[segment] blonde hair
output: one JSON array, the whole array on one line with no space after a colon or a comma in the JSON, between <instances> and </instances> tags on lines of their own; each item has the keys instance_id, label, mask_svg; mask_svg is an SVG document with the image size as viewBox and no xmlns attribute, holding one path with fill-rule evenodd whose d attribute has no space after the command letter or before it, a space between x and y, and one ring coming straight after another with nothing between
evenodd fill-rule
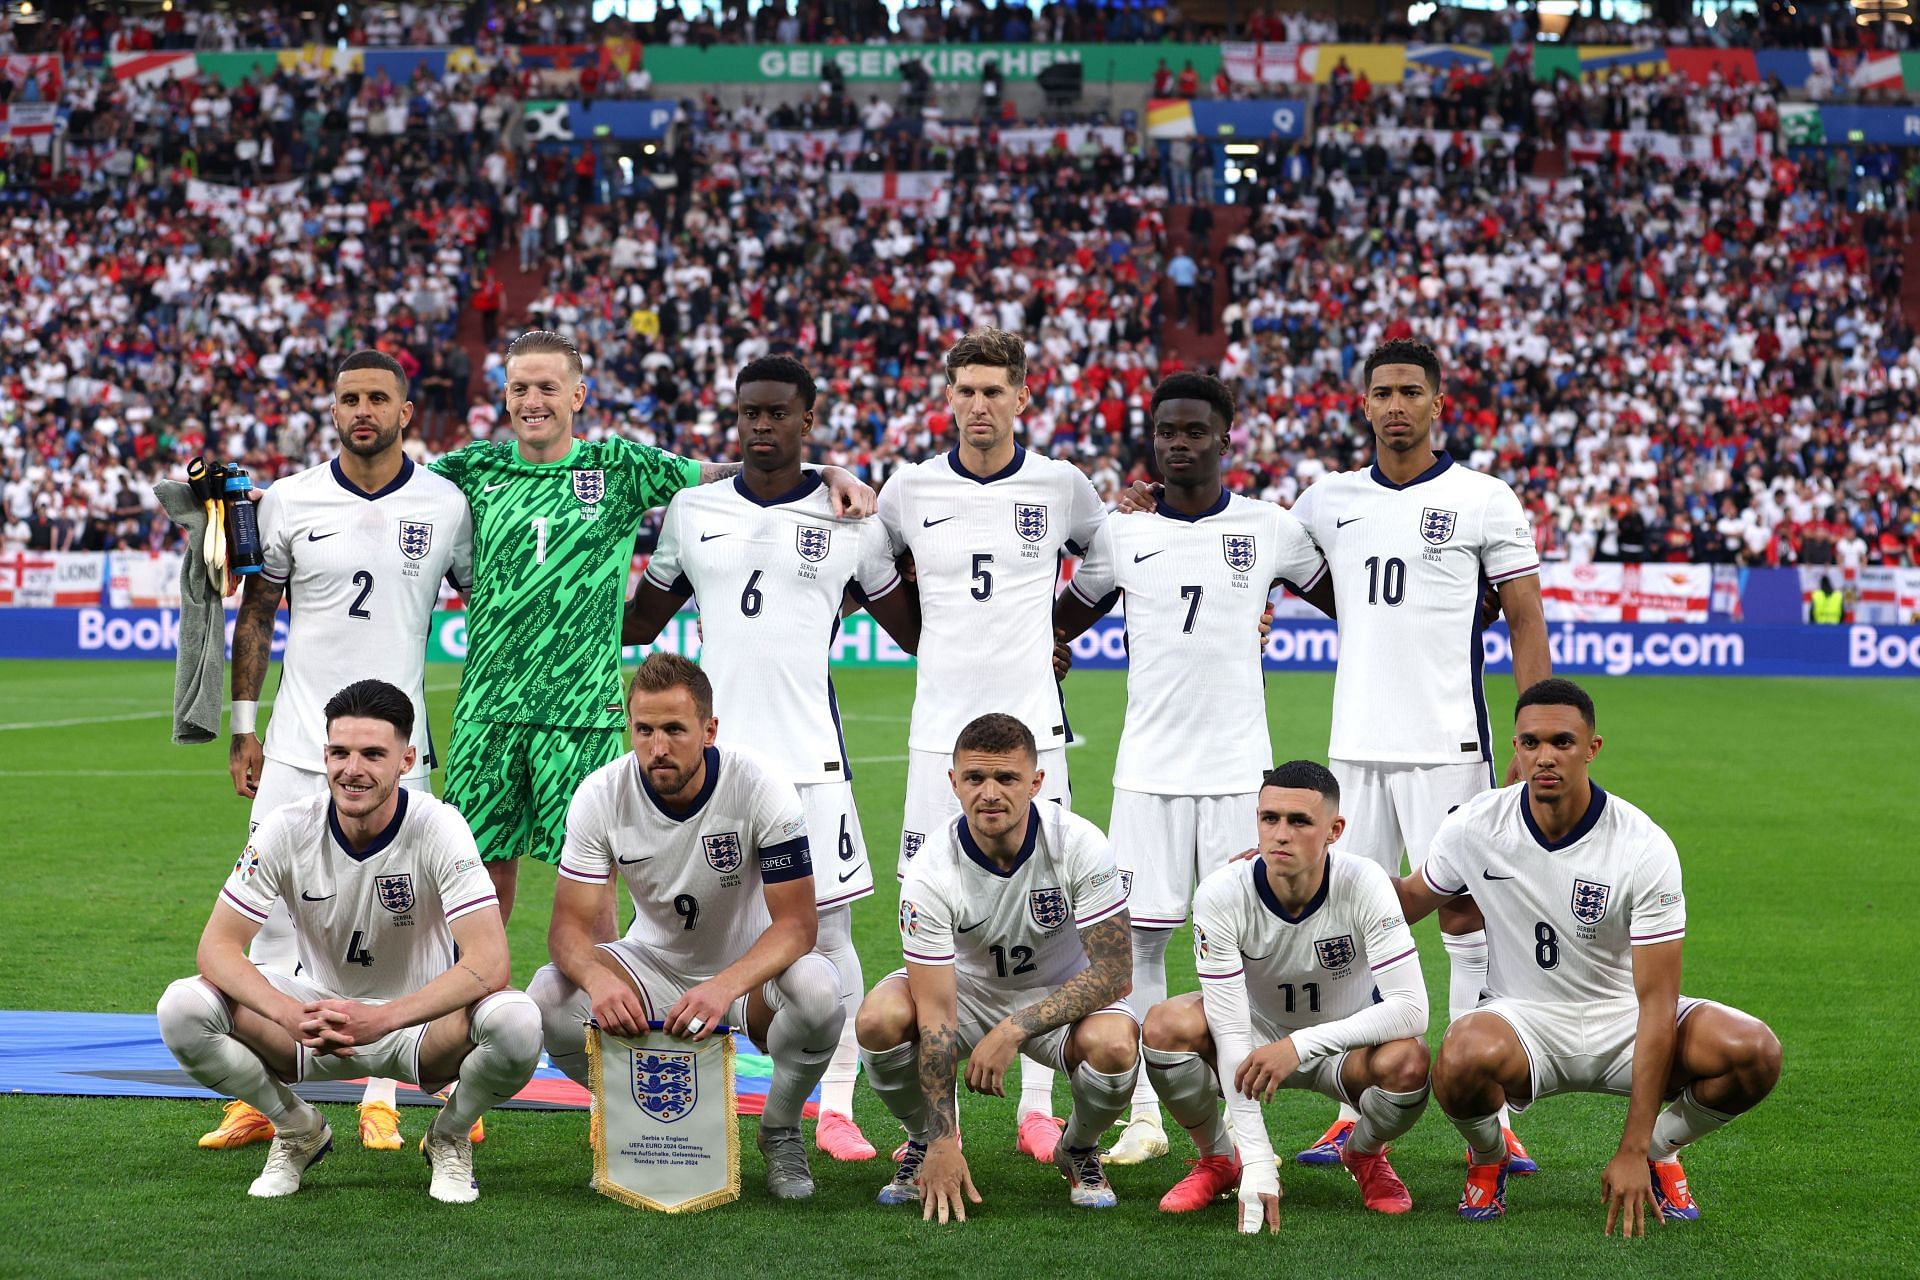
<instances>
[{"instance_id":1,"label":"blonde hair","mask_svg":"<svg viewBox=\"0 0 1920 1280\"><path fill-rule=\"evenodd\" d=\"M521 335L512 342L506 354L506 363L510 364L515 358L535 354L548 353L564 355L567 359L570 371L577 381L584 377L584 365L578 349L571 340L556 332L544 330L531 330Z\"/></svg>"}]
</instances>

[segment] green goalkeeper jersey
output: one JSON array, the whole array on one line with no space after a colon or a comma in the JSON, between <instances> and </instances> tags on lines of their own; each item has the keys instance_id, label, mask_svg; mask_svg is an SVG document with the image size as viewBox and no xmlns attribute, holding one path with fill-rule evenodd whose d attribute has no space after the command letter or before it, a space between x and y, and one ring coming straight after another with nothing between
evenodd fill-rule
<instances>
[{"instance_id":1,"label":"green goalkeeper jersey","mask_svg":"<svg viewBox=\"0 0 1920 1280\"><path fill-rule=\"evenodd\" d=\"M700 480L700 464L651 446L613 437L596 443L577 440L561 460L537 464L521 459L515 441L477 442L444 456L430 467L462 489L471 506L473 518L473 586L467 612L468 655L455 709L456 720L615 729L625 726L620 676L620 632L631 558L641 516Z\"/></svg>"}]
</instances>

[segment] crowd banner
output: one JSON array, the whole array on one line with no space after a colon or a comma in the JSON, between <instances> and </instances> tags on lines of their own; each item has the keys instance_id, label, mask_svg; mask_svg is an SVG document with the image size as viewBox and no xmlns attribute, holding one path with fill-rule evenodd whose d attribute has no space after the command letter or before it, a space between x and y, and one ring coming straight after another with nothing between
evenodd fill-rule
<instances>
[{"instance_id":1,"label":"crowd banner","mask_svg":"<svg viewBox=\"0 0 1920 1280\"><path fill-rule=\"evenodd\" d=\"M1743 165L1770 160L1774 141L1772 133L1756 132L1682 135L1650 130L1616 130L1606 131L1574 130L1567 135L1568 160L1577 165L1601 165L1620 157L1631 158L1648 156L1664 160L1676 171L1690 164L1709 171L1722 171L1737 163Z\"/></svg>"},{"instance_id":2,"label":"crowd banner","mask_svg":"<svg viewBox=\"0 0 1920 1280\"><path fill-rule=\"evenodd\" d=\"M835 172L828 175L830 193L836 198L851 190L864 208L888 208L916 207L932 200L951 183L951 175L944 171L889 171L883 172Z\"/></svg>"},{"instance_id":3,"label":"crowd banner","mask_svg":"<svg viewBox=\"0 0 1920 1280\"><path fill-rule=\"evenodd\" d=\"M1541 592L1548 621L1707 623L1713 590L1713 567L1709 565L1590 563L1578 565L1552 564L1542 567Z\"/></svg>"},{"instance_id":4,"label":"crowd banner","mask_svg":"<svg viewBox=\"0 0 1920 1280\"><path fill-rule=\"evenodd\" d=\"M734 1083L734 1037L720 1033L698 1043L654 1031L638 1037L619 1037L591 1025L587 1029L591 1101L590 1140L593 1152L593 1190L631 1206L670 1213L692 1213L737 1200L741 1191L738 1114Z\"/></svg>"},{"instance_id":5,"label":"crowd banner","mask_svg":"<svg viewBox=\"0 0 1920 1280\"><path fill-rule=\"evenodd\" d=\"M98 552L46 552L16 551L0 556L0 606L19 608L47 608L98 605L101 600L107 556Z\"/></svg>"},{"instance_id":6,"label":"crowd banner","mask_svg":"<svg viewBox=\"0 0 1920 1280\"><path fill-rule=\"evenodd\" d=\"M885 45L646 45L626 37L588 43L503 46L492 52L471 46L357 48L342 45L208 52L146 51L86 55L74 61L80 70L104 66L116 80L154 84L201 75L230 88L249 78L256 84L282 70L304 75L320 69L362 73L404 85L416 75L481 74L500 64L532 76L540 89L559 93L592 67L605 77L623 76L637 63L661 86L819 82L829 61L851 82L898 82L902 63L918 58L936 83L978 82L987 60L996 61L1007 80L1028 83L1059 62L1080 62L1088 82L1151 83L1162 64L1176 76L1190 63L1204 85L1224 68L1232 82L1257 85L1325 85L1344 73L1376 83L1398 83L1413 75L1498 74L1517 61L1535 81L1679 76L1698 86L1776 81L1789 92L1821 84L1831 91L1920 93L1920 51L1731 48L1642 45L1373 44L1272 42L1097 44L1014 43ZM33 81L43 99L56 98L71 69L57 55L13 55L0 58L0 73L18 84Z\"/></svg>"},{"instance_id":7,"label":"crowd banner","mask_svg":"<svg viewBox=\"0 0 1920 1280\"><path fill-rule=\"evenodd\" d=\"M963 43L942 44L834 45L777 45L649 46L643 63L658 85L745 84L818 84L828 63L836 64L848 82L900 82L902 65L917 59L935 83L978 83L988 61L995 62L1007 82L1033 82L1049 67L1063 63L1080 63L1087 85L1105 82L1150 82L1162 62L1176 75L1190 63L1203 82L1211 79L1221 64L1219 45L1162 43L1125 44Z\"/></svg>"}]
</instances>

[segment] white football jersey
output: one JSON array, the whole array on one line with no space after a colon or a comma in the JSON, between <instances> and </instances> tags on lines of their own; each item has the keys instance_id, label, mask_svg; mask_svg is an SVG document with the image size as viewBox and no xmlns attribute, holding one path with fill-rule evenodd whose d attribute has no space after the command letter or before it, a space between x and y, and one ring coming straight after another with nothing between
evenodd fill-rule
<instances>
[{"instance_id":1,"label":"white football jersey","mask_svg":"<svg viewBox=\"0 0 1920 1280\"><path fill-rule=\"evenodd\" d=\"M220 900L256 924L264 924L275 902L285 902L296 934L300 975L343 998L385 1001L410 994L445 972L456 959L449 923L498 903L470 830L458 811L423 790L396 788L397 810L390 826L363 853L352 852L339 828L329 794L293 802L271 812L253 833L220 894Z\"/></svg>"},{"instance_id":2,"label":"white football jersey","mask_svg":"<svg viewBox=\"0 0 1920 1280\"><path fill-rule=\"evenodd\" d=\"M982 853L967 830L964 816L954 818L936 839L930 839L910 864L900 891L899 926L905 958L915 964L956 966L956 981L986 992L1054 990L1089 965L1079 931L1126 909L1125 891L1106 839L1096 825L1056 804L1035 803L1016 865L1004 873Z\"/></svg>"},{"instance_id":3,"label":"white football jersey","mask_svg":"<svg viewBox=\"0 0 1920 1280\"><path fill-rule=\"evenodd\" d=\"M850 585L864 598L880 598L901 582L886 535L877 521L841 522L832 517L830 496L817 473L809 473L794 492L766 503L752 495L742 480L681 490L666 510L657 550L647 566L647 580L664 591L693 595L700 603L702 638L699 660L712 679L720 744L748 746L797 785L851 779L829 668L830 651L838 633L844 591Z\"/></svg>"},{"instance_id":4,"label":"white football jersey","mask_svg":"<svg viewBox=\"0 0 1920 1280\"><path fill-rule=\"evenodd\" d=\"M1114 786L1135 792L1169 795L1242 794L1257 791L1262 772L1273 765L1257 630L1274 582L1281 579L1305 591L1325 574L1327 564L1293 515L1272 504L1223 493L1219 504L1205 515L1190 517L1161 505L1157 513L1105 520L1067 589L1089 604L1098 604L1115 590L1123 591L1128 659L1126 716L1116 761Z\"/></svg>"},{"instance_id":5,"label":"white football jersey","mask_svg":"<svg viewBox=\"0 0 1920 1280\"><path fill-rule=\"evenodd\" d=\"M411 776L427 776L433 764L424 685L426 647L442 579L450 578L463 590L471 581L472 541L470 509L460 489L406 458L395 480L376 494L358 489L345 476L338 461L291 475L269 486L257 507L266 577L285 586L290 619L280 678L263 743L266 757L310 771L324 768L325 704L339 690L359 679L378 678L408 692L415 707L413 742L419 757Z\"/></svg>"},{"instance_id":6,"label":"white football jersey","mask_svg":"<svg viewBox=\"0 0 1920 1280\"><path fill-rule=\"evenodd\" d=\"M1323 1051L1306 1029L1348 1018L1375 1004L1378 976L1406 965L1418 966L1417 952L1390 878L1371 860L1331 850L1321 890L1298 915L1289 915L1274 894L1261 859L1227 865L1208 875L1196 892L1193 908L1196 971L1202 982L1244 979L1251 1011L1263 1026L1293 1037L1303 1060Z\"/></svg>"},{"instance_id":7,"label":"white football jersey","mask_svg":"<svg viewBox=\"0 0 1920 1280\"><path fill-rule=\"evenodd\" d=\"M1365 471L1327 475L1303 491L1291 509L1324 553L1334 576L1340 638L1329 755L1340 760L1419 764L1468 763L1493 760L1483 685L1480 601L1485 587L1539 572L1530 523L1509 485L1439 456L1428 470L1403 486L1395 486L1374 466Z\"/></svg>"},{"instance_id":8,"label":"white football jersey","mask_svg":"<svg viewBox=\"0 0 1920 1280\"><path fill-rule=\"evenodd\" d=\"M964 470L956 450L901 469L882 488L877 509L895 554L912 552L923 619L909 747L948 754L965 725L987 711L1014 715L1030 727L1041 751L1067 744L1065 709L1052 666L1054 592L1062 550L1086 548L1107 515L1089 481L1075 466L1016 447L1011 463L993 476L978 477Z\"/></svg>"},{"instance_id":9,"label":"white football jersey","mask_svg":"<svg viewBox=\"0 0 1920 1280\"><path fill-rule=\"evenodd\" d=\"M1486 920L1489 960L1488 989L1497 996L1570 1006L1634 997L1631 947L1684 938L1685 911L1680 864L1673 841L1643 811L1593 785L1589 810L1563 841L1551 845L1537 827L1527 802L1528 786L1519 784L1475 796L1443 820L1419 873L1436 893L1471 894Z\"/></svg>"},{"instance_id":10,"label":"white football jersey","mask_svg":"<svg viewBox=\"0 0 1920 1280\"><path fill-rule=\"evenodd\" d=\"M636 756L631 751L589 775L572 798L559 875L584 883L606 884L618 869L637 910L625 939L646 949L693 985L713 977L746 953L771 924L763 885L811 878L812 870L804 813L794 787L762 762L733 748L707 747L704 786L685 811L671 811L655 793Z\"/></svg>"}]
</instances>

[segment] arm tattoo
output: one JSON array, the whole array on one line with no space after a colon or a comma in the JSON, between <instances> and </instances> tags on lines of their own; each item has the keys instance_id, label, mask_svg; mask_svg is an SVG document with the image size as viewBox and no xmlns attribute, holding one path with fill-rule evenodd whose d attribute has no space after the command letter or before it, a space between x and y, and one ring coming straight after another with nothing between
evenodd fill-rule
<instances>
[{"instance_id":1,"label":"arm tattoo","mask_svg":"<svg viewBox=\"0 0 1920 1280\"><path fill-rule=\"evenodd\" d=\"M492 987L478 972L463 961L459 963L459 967L466 971L481 988L484 993L491 994Z\"/></svg>"},{"instance_id":2,"label":"arm tattoo","mask_svg":"<svg viewBox=\"0 0 1920 1280\"><path fill-rule=\"evenodd\" d=\"M955 1096L960 1043L956 1029L950 1025L942 1025L931 1029L923 1028L917 1062L919 1082L926 1100L930 1119L929 1141L954 1136L958 1133Z\"/></svg>"},{"instance_id":3,"label":"arm tattoo","mask_svg":"<svg viewBox=\"0 0 1920 1280\"><path fill-rule=\"evenodd\" d=\"M238 614L234 633L231 681L232 697L244 701L257 700L262 689L271 649L273 621L283 589L255 574L248 582Z\"/></svg>"},{"instance_id":4,"label":"arm tattoo","mask_svg":"<svg viewBox=\"0 0 1920 1280\"><path fill-rule=\"evenodd\" d=\"M739 474L743 469L743 463L725 463L701 462L700 483L705 484L728 480Z\"/></svg>"},{"instance_id":5,"label":"arm tattoo","mask_svg":"<svg viewBox=\"0 0 1920 1280\"><path fill-rule=\"evenodd\" d=\"M1030 1038L1077 1021L1121 997L1131 984L1132 960L1129 913L1123 911L1080 932L1090 962L1088 967L1035 1003L1010 1015L1012 1023Z\"/></svg>"}]
</instances>

